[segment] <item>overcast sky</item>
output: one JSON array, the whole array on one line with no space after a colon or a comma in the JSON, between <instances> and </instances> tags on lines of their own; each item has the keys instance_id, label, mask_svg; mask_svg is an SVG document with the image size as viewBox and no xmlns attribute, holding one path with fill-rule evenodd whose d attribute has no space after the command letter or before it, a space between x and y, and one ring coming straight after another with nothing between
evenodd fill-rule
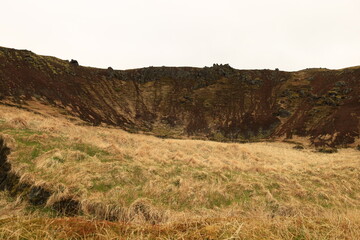
<instances>
[{"instance_id":1,"label":"overcast sky","mask_svg":"<svg viewBox=\"0 0 360 240\"><path fill-rule=\"evenodd\" d=\"M105 68L109 66L118 69L125 69L152 66L192 66L199 67L210 66L214 63L228 63L237 69L272 69L277 68L290 71L303 69L309 67L324 67L334 69L360 65L360 0L205 0L63 0L59 1L39 0L1 0L0 29L0 46L21 49L28 49L38 54L55 56L64 59L77 59L81 65Z\"/></svg>"}]
</instances>

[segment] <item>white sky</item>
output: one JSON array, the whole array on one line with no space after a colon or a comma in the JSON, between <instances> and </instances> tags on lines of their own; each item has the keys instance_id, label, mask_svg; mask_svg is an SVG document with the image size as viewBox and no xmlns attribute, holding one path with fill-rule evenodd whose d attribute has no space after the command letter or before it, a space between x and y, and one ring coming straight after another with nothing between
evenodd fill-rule
<instances>
[{"instance_id":1,"label":"white sky","mask_svg":"<svg viewBox=\"0 0 360 240\"><path fill-rule=\"evenodd\" d=\"M55 56L64 59L77 59L81 65L106 68L110 66L116 69L123 69L153 66L192 66L199 67L210 66L214 63L228 63L233 67L240 69L265 69L298 70L310 67L343 68L360 64L360 0L205 0L63 0L59 1L41 0L0 0L0 46L30 50L38 54Z\"/></svg>"}]
</instances>

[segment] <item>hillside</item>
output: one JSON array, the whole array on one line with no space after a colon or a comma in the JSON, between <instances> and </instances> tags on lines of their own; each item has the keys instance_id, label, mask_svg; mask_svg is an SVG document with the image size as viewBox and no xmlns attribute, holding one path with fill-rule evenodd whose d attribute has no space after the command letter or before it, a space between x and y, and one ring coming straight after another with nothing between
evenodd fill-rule
<instances>
[{"instance_id":1,"label":"hillside","mask_svg":"<svg viewBox=\"0 0 360 240\"><path fill-rule=\"evenodd\" d=\"M36 111L29 102L35 102L55 107L54 112L77 117L96 126L105 124L118 127L131 132L143 133L172 138L192 138L208 140L241 142L300 137L306 138L313 146L354 146L358 144L360 124L360 67L356 67L338 70L316 69L309 69L296 72L287 72L276 70L236 70L227 65L218 65L202 68L180 67L152 67L140 69L126 70L101 69L79 66L76 61L65 61L53 57L39 56L29 51L0 48L0 103Z\"/></svg>"},{"instance_id":2,"label":"hillside","mask_svg":"<svg viewBox=\"0 0 360 240\"><path fill-rule=\"evenodd\" d=\"M311 239L359 239L360 174L359 161L360 152L353 148L343 148L332 154L321 153L312 148L294 149L295 144L281 142L229 143L195 140L164 139L138 134L132 134L119 129L97 126L90 126L81 120L63 115L54 115L53 106L32 103L31 107L38 110L41 114L14 107L0 106L0 189L6 191L0 191L0 239L265 239Z\"/></svg>"},{"instance_id":3,"label":"hillside","mask_svg":"<svg viewBox=\"0 0 360 240\"><path fill-rule=\"evenodd\" d=\"M237 70L225 64L202 68L182 67L155 67L127 70L100 69L80 66L76 60L66 61L53 57L36 55L30 51L0 48L0 239L265 239L360 239L360 97L360 66L338 70L308 69L296 72L286 72L278 70Z\"/></svg>"}]
</instances>

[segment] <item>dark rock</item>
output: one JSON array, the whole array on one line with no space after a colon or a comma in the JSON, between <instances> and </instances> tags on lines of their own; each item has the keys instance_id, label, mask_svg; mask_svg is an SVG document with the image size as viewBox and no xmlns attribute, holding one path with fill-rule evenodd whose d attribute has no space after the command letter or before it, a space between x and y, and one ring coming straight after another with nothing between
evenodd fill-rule
<instances>
[{"instance_id":1,"label":"dark rock","mask_svg":"<svg viewBox=\"0 0 360 240\"><path fill-rule=\"evenodd\" d=\"M339 81L335 83L336 88L337 87L341 87L346 86L346 85L345 81Z\"/></svg>"},{"instance_id":2,"label":"dark rock","mask_svg":"<svg viewBox=\"0 0 360 240\"><path fill-rule=\"evenodd\" d=\"M329 153L335 153L339 151L335 148L323 147L322 148L318 148L317 151L323 153L327 153L331 154Z\"/></svg>"},{"instance_id":3,"label":"dark rock","mask_svg":"<svg viewBox=\"0 0 360 240\"><path fill-rule=\"evenodd\" d=\"M284 118L289 117L291 114L292 113L287 110L283 108L278 109L280 110L274 115L277 116Z\"/></svg>"},{"instance_id":4,"label":"dark rock","mask_svg":"<svg viewBox=\"0 0 360 240\"><path fill-rule=\"evenodd\" d=\"M108 67L107 72L107 77L108 79L112 79L112 78L116 77L116 72L112 69L114 68Z\"/></svg>"},{"instance_id":5,"label":"dark rock","mask_svg":"<svg viewBox=\"0 0 360 240\"><path fill-rule=\"evenodd\" d=\"M323 100L323 104L325 105L332 106L337 106L336 100L335 102L332 98L326 98Z\"/></svg>"},{"instance_id":6,"label":"dark rock","mask_svg":"<svg viewBox=\"0 0 360 240\"><path fill-rule=\"evenodd\" d=\"M293 147L293 149L300 150L304 149L304 146L302 145L298 145L300 144L296 145Z\"/></svg>"},{"instance_id":7,"label":"dark rock","mask_svg":"<svg viewBox=\"0 0 360 240\"><path fill-rule=\"evenodd\" d=\"M291 94L290 90L287 89L283 91L280 95L282 97L287 97L291 95Z\"/></svg>"},{"instance_id":8,"label":"dark rock","mask_svg":"<svg viewBox=\"0 0 360 240\"><path fill-rule=\"evenodd\" d=\"M304 97L308 95L308 92L306 90L302 89L299 91L299 95L302 97Z\"/></svg>"},{"instance_id":9,"label":"dark rock","mask_svg":"<svg viewBox=\"0 0 360 240\"><path fill-rule=\"evenodd\" d=\"M339 94L335 91L329 91L328 94L330 96L335 97Z\"/></svg>"},{"instance_id":10,"label":"dark rock","mask_svg":"<svg viewBox=\"0 0 360 240\"><path fill-rule=\"evenodd\" d=\"M343 95L344 94L348 94L352 92L352 88L346 88L342 90Z\"/></svg>"},{"instance_id":11,"label":"dark rock","mask_svg":"<svg viewBox=\"0 0 360 240\"><path fill-rule=\"evenodd\" d=\"M262 85L263 81L259 79L253 79L255 80L250 80L247 82L251 85L258 85L258 86Z\"/></svg>"},{"instance_id":12,"label":"dark rock","mask_svg":"<svg viewBox=\"0 0 360 240\"><path fill-rule=\"evenodd\" d=\"M71 59L70 64L74 65L75 66L79 66L79 64L77 60Z\"/></svg>"},{"instance_id":13,"label":"dark rock","mask_svg":"<svg viewBox=\"0 0 360 240\"><path fill-rule=\"evenodd\" d=\"M39 205L43 205L46 203L48 199L51 195L51 193L43 188L38 186L31 188L29 193L28 195L28 199L30 203L36 206Z\"/></svg>"}]
</instances>

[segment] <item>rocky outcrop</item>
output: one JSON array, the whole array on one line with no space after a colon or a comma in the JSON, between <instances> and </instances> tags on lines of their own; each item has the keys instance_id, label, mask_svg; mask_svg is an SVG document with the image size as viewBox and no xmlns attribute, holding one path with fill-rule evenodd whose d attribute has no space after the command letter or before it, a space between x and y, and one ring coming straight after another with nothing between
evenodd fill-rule
<instances>
[{"instance_id":1,"label":"rocky outcrop","mask_svg":"<svg viewBox=\"0 0 360 240\"><path fill-rule=\"evenodd\" d=\"M144 132L164 137L188 137L210 139L220 141L250 141L281 137L303 136L309 138L313 144L319 146L326 145L331 146L352 144L359 136L360 122L360 68L350 68L341 70L311 69L295 72L287 72L276 70L237 70L226 64L222 65L215 64L211 67L200 68L182 67L153 67L121 71L110 68L102 69L83 67L52 57L39 56L28 51L0 48L0 97L26 108L26 102L31 99L52 105L95 125L103 123L119 127L132 132Z\"/></svg>"}]
</instances>

